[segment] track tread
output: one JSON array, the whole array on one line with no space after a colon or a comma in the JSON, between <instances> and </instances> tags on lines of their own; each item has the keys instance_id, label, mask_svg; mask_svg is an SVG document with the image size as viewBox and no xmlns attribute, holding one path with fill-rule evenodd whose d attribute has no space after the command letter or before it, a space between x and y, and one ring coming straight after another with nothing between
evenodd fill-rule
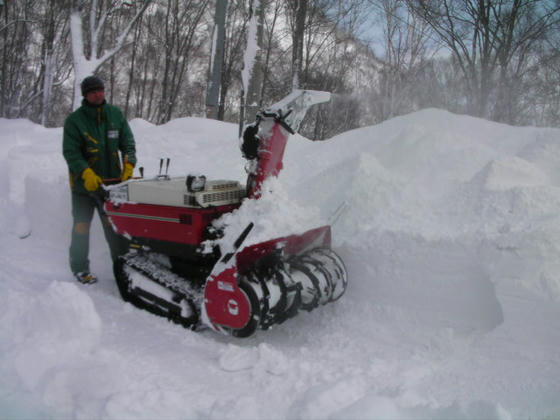
<instances>
[{"instance_id":1,"label":"track tread","mask_svg":"<svg viewBox=\"0 0 560 420\"><path fill-rule=\"evenodd\" d=\"M119 258L115 265L115 274L121 295L125 301L128 301L138 307L144 309L157 315L166 317L175 322L182 325L187 328L194 328L198 325L201 305L203 298L202 289L192 286L187 279L185 279L172 272L168 267L157 261L155 257L148 253L140 251L133 251ZM131 292L130 287L130 283L125 266L133 269L150 280L166 288L175 293L179 301L185 298L193 314L187 318L169 312L163 309L155 301L152 305L138 295Z\"/></svg>"}]
</instances>

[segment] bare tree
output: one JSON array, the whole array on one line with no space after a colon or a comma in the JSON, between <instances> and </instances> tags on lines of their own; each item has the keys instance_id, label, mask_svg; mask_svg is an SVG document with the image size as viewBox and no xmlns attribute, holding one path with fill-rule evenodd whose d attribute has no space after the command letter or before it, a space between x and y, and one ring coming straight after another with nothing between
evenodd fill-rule
<instances>
[{"instance_id":1,"label":"bare tree","mask_svg":"<svg viewBox=\"0 0 560 420\"><path fill-rule=\"evenodd\" d=\"M271 77L275 75L271 70L271 63L275 54L275 50L279 50L276 34L277 26L283 6L282 0L268 0L270 1L261 0L264 11L263 15L262 28L263 34L261 50L262 62L262 76L263 82L261 88L259 105L262 105L264 99L268 97L275 97L274 93L268 93L274 90L274 83Z\"/></svg>"},{"instance_id":2,"label":"bare tree","mask_svg":"<svg viewBox=\"0 0 560 420\"><path fill-rule=\"evenodd\" d=\"M130 111L130 103L134 78L136 71L137 57L139 50L140 39L143 26L142 23L142 18L141 16L138 23L135 27L132 38L131 47L131 55L129 61L128 83L127 83L125 104L123 110L126 117L129 117Z\"/></svg>"},{"instance_id":3,"label":"bare tree","mask_svg":"<svg viewBox=\"0 0 560 420\"><path fill-rule=\"evenodd\" d=\"M292 13L293 19L292 42L292 89L301 88L301 77L303 62L305 25L307 17L308 5L309 0L290 0L288 3Z\"/></svg>"},{"instance_id":4,"label":"bare tree","mask_svg":"<svg viewBox=\"0 0 560 420\"><path fill-rule=\"evenodd\" d=\"M40 74L43 79L41 97L42 95L41 108L41 124L45 126L47 125L53 102L53 88L62 84L68 77L70 68L66 48L68 45L69 29L67 8L59 8L60 2L56 0L49 0L45 11L43 28L44 36L42 48L42 66Z\"/></svg>"},{"instance_id":5,"label":"bare tree","mask_svg":"<svg viewBox=\"0 0 560 420\"><path fill-rule=\"evenodd\" d=\"M202 44L199 39L200 25L210 0L168 0L163 38L164 64L161 83L162 91L156 119L157 123L162 123L170 121L179 91L188 68L189 59Z\"/></svg>"},{"instance_id":6,"label":"bare tree","mask_svg":"<svg viewBox=\"0 0 560 420\"><path fill-rule=\"evenodd\" d=\"M64 0L52 0L46 1L29 0L20 2L10 2L3 7L3 21L0 25L0 115L7 117L29 117L35 121L47 125L55 87L60 86L68 76L67 46L68 30L68 15Z\"/></svg>"},{"instance_id":7,"label":"bare tree","mask_svg":"<svg viewBox=\"0 0 560 420\"><path fill-rule=\"evenodd\" d=\"M72 50L74 74L74 93L73 108L75 109L79 106L81 98L79 85L85 77L95 72L101 65L109 60L124 47L127 37L133 26L150 4L151 0L145 0L122 2L115 0L102 1L94 0L90 1L74 0L70 17L70 25L72 41ZM135 14L116 36L113 45L109 47L102 45L102 35L113 14L122 7L133 7L137 10ZM83 21L87 21L86 40L84 40Z\"/></svg>"},{"instance_id":8,"label":"bare tree","mask_svg":"<svg viewBox=\"0 0 560 420\"><path fill-rule=\"evenodd\" d=\"M493 12L499 17L502 23L498 28L498 69L495 105L491 115L492 119L509 123L514 123L518 121L517 114L528 112L523 90L527 87L527 83L542 61L538 56L543 47L542 45L549 35L557 31L560 20L560 8L558 4L554 6L552 2L528 1L515 0L506 5L497 5Z\"/></svg>"},{"instance_id":9,"label":"bare tree","mask_svg":"<svg viewBox=\"0 0 560 420\"><path fill-rule=\"evenodd\" d=\"M528 51L558 19L559 6L545 0L431 0L421 1L407 0L408 5L431 26L451 51L465 79L467 88L466 96L469 104L467 112L473 115L489 118L492 114L490 106L492 99L496 95L503 95L511 84L508 80L508 75L518 76L529 58Z\"/></svg>"},{"instance_id":10,"label":"bare tree","mask_svg":"<svg viewBox=\"0 0 560 420\"><path fill-rule=\"evenodd\" d=\"M429 57L437 50L433 47L431 53L428 48L430 37L429 28L427 24L409 11L404 0L368 0L373 9L373 13L381 23L382 33L382 41L374 41L379 51L378 55L380 66L378 75L374 84L376 88L374 95L375 111L378 119L382 120L414 110L418 101L419 85L425 67L429 61Z\"/></svg>"},{"instance_id":11,"label":"bare tree","mask_svg":"<svg viewBox=\"0 0 560 420\"><path fill-rule=\"evenodd\" d=\"M239 95L230 95L230 90L235 86L238 93L241 88L240 83L241 82L242 58L245 49L248 25L251 15L251 11L249 5L243 0L230 0L228 4L228 9L226 21L226 38L224 48L224 56L218 113L217 120L224 120L228 110L228 96L234 96L233 103L237 109ZM234 111L232 118L237 115Z\"/></svg>"},{"instance_id":12,"label":"bare tree","mask_svg":"<svg viewBox=\"0 0 560 420\"><path fill-rule=\"evenodd\" d=\"M130 49L131 56L129 58L123 53L123 66L129 67L129 91L127 91L131 102L130 107L133 108L132 116L142 118L153 121L154 110L159 102L159 86L160 74L162 70L161 38L159 32L164 26L164 13L153 12L142 16L141 26L137 29L138 36L136 42L133 42ZM157 3L154 7L160 7ZM126 97L124 102L127 103Z\"/></svg>"},{"instance_id":13,"label":"bare tree","mask_svg":"<svg viewBox=\"0 0 560 420\"><path fill-rule=\"evenodd\" d=\"M4 20L0 25L1 42L0 47L2 55L0 70L1 93L0 98L0 115L10 118L21 116L23 105L28 95L24 80L27 76L25 63L32 58L32 26L36 18L33 13L36 2L32 0L11 3L4 6Z\"/></svg>"},{"instance_id":14,"label":"bare tree","mask_svg":"<svg viewBox=\"0 0 560 420\"><path fill-rule=\"evenodd\" d=\"M243 72L246 73L248 80L244 80L242 88L247 89L243 98L242 110L241 127L246 122L253 122L256 114L262 104L263 66L262 57L263 35L264 37L263 26L266 2L259 0L251 0L251 13L249 30L247 36L247 45L245 55Z\"/></svg>"}]
</instances>

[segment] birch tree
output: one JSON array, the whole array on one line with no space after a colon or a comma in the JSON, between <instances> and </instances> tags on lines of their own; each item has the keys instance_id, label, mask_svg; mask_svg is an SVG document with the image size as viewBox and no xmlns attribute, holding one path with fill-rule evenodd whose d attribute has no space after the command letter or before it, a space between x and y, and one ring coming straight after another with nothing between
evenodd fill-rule
<instances>
[{"instance_id":1,"label":"birch tree","mask_svg":"<svg viewBox=\"0 0 560 420\"><path fill-rule=\"evenodd\" d=\"M117 0L104 1L94 0L90 2L75 0L73 4L70 19L70 24L72 43L72 50L74 74L74 90L73 109L77 109L81 101L80 83L86 77L94 73L99 67L117 54L125 45L127 37L134 25L150 4L151 0L141 0L124 3ZM113 45L106 49L102 42L102 34L112 15L124 7L134 7L137 11L116 37ZM84 21L88 23L85 32L83 25Z\"/></svg>"}]
</instances>

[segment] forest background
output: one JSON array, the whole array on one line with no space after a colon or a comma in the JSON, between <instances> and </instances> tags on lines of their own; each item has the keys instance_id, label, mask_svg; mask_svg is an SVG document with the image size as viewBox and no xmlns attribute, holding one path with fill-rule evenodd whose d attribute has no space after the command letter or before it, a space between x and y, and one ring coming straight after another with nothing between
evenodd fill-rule
<instances>
[{"instance_id":1,"label":"forest background","mask_svg":"<svg viewBox=\"0 0 560 420\"><path fill-rule=\"evenodd\" d=\"M251 120L252 112L262 105L269 105L299 87L333 92L332 102L317 108L306 120L301 134L316 140L431 106L513 125L560 127L560 0L165 0L0 0L0 118L27 118L48 127L60 126L79 99L78 82L93 72L106 80L106 100L122 108L128 119L141 118L159 125L184 116L207 116L227 121ZM207 95L217 49L222 62L218 106L208 106ZM216 48L215 16L220 4L226 8L222 48ZM243 73L249 65L252 71L250 83L243 83ZM251 43L258 45L251 62L246 59Z\"/></svg>"}]
</instances>

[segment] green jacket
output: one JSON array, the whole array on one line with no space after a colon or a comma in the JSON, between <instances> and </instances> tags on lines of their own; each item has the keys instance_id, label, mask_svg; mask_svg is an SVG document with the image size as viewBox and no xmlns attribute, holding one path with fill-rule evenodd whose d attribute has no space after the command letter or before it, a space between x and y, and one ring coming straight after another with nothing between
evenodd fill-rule
<instances>
[{"instance_id":1,"label":"green jacket","mask_svg":"<svg viewBox=\"0 0 560 420\"><path fill-rule=\"evenodd\" d=\"M130 128L123 114L119 108L106 103L99 106L94 106L83 100L82 106L68 116L64 123L63 138L63 155L69 167L70 186L74 192L87 193L81 175L84 170L89 167L103 179L119 178L121 174L121 164L118 153L119 149L124 159L124 155L132 165L136 165L135 144L134 138Z\"/></svg>"}]
</instances>

